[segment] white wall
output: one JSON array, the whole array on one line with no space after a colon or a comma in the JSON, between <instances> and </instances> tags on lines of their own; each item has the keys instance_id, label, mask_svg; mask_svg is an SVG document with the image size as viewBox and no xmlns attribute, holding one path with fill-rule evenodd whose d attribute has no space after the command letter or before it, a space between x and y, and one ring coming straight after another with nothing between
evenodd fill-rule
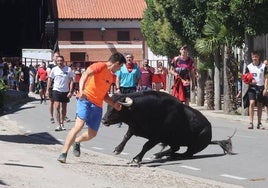
<instances>
[{"instance_id":1,"label":"white wall","mask_svg":"<svg viewBox=\"0 0 268 188\"><path fill-rule=\"evenodd\" d=\"M164 66L164 67L168 67L168 60L166 56L162 56L156 55L152 52L150 48L148 46L148 58L151 64L151 66L156 67L157 63L157 61L162 61Z\"/></svg>"}]
</instances>

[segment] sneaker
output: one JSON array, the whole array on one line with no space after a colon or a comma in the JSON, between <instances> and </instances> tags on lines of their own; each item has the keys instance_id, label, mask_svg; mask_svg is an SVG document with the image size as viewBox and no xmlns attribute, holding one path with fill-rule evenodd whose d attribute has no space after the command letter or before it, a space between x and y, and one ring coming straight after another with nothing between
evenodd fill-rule
<instances>
[{"instance_id":1,"label":"sneaker","mask_svg":"<svg viewBox=\"0 0 268 188\"><path fill-rule=\"evenodd\" d=\"M70 122L71 120L66 116L64 120L64 122Z\"/></svg>"},{"instance_id":2,"label":"sneaker","mask_svg":"<svg viewBox=\"0 0 268 188\"><path fill-rule=\"evenodd\" d=\"M80 143L78 142L74 142L73 147L73 152L74 156L79 157L80 157Z\"/></svg>"},{"instance_id":3,"label":"sneaker","mask_svg":"<svg viewBox=\"0 0 268 188\"><path fill-rule=\"evenodd\" d=\"M44 103L43 102L43 98L40 99L40 104Z\"/></svg>"},{"instance_id":4,"label":"sneaker","mask_svg":"<svg viewBox=\"0 0 268 188\"><path fill-rule=\"evenodd\" d=\"M63 124L60 125L61 129L62 130L66 130L66 129Z\"/></svg>"},{"instance_id":5,"label":"sneaker","mask_svg":"<svg viewBox=\"0 0 268 188\"><path fill-rule=\"evenodd\" d=\"M62 129L62 127L60 125L56 127L55 131L61 131Z\"/></svg>"},{"instance_id":6,"label":"sneaker","mask_svg":"<svg viewBox=\"0 0 268 188\"><path fill-rule=\"evenodd\" d=\"M61 153L57 160L62 163L66 163L67 153Z\"/></svg>"},{"instance_id":7,"label":"sneaker","mask_svg":"<svg viewBox=\"0 0 268 188\"><path fill-rule=\"evenodd\" d=\"M265 129L262 124L263 123L258 123L257 128L258 129L265 130Z\"/></svg>"},{"instance_id":8,"label":"sneaker","mask_svg":"<svg viewBox=\"0 0 268 188\"><path fill-rule=\"evenodd\" d=\"M254 128L253 123L250 123L249 127L248 125L248 129L253 129Z\"/></svg>"},{"instance_id":9,"label":"sneaker","mask_svg":"<svg viewBox=\"0 0 268 188\"><path fill-rule=\"evenodd\" d=\"M55 122L55 121L53 117L51 119L50 117L50 121L53 125Z\"/></svg>"}]
</instances>

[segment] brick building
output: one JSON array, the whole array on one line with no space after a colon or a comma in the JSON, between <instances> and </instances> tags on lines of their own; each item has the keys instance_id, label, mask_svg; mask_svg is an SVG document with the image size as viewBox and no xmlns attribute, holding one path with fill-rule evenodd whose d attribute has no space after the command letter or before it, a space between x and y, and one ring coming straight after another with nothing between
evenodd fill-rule
<instances>
[{"instance_id":1,"label":"brick building","mask_svg":"<svg viewBox=\"0 0 268 188\"><path fill-rule=\"evenodd\" d=\"M123 53L129 52L134 54L135 60L140 61L147 56L147 48L140 29L140 22L143 16L143 12L146 7L146 0L76 0L56 0L57 5L58 45L60 52L65 58L65 60L70 62L83 61L87 62L106 61L112 53L117 51Z\"/></svg>"}]
</instances>

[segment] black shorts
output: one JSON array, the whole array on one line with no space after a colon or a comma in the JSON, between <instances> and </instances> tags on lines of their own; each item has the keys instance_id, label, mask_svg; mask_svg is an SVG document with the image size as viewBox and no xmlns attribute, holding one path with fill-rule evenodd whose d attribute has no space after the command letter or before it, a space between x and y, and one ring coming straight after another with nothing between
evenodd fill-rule
<instances>
[{"instance_id":1,"label":"black shorts","mask_svg":"<svg viewBox=\"0 0 268 188\"><path fill-rule=\"evenodd\" d=\"M248 90L248 94L249 100L254 100L258 102L264 103L265 101L265 97L263 95L264 86L250 86Z\"/></svg>"},{"instance_id":2,"label":"black shorts","mask_svg":"<svg viewBox=\"0 0 268 188\"><path fill-rule=\"evenodd\" d=\"M67 96L69 92L61 92L54 90L52 90L52 99L55 101L59 102L66 103L70 102L70 100Z\"/></svg>"},{"instance_id":3,"label":"black shorts","mask_svg":"<svg viewBox=\"0 0 268 188\"><path fill-rule=\"evenodd\" d=\"M41 90L45 91L46 89L47 84L46 81L39 81L39 90Z\"/></svg>"}]
</instances>

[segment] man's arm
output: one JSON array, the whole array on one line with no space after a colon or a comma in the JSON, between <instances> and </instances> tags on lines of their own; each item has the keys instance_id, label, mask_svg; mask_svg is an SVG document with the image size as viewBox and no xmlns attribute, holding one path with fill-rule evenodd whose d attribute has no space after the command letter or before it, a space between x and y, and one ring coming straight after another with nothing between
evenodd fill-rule
<instances>
[{"instance_id":1,"label":"man's arm","mask_svg":"<svg viewBox=\"0 0 268 188\"><path fill-rule=\"evenodd\" d=\"M115 82L116 86L116 92L120 92L120 78L117 74L116 76L116 84Z\"/></svg>"},{"instance_id":2,"label":"man's arm","mask_svg":"<svg viewBox=\"0 0 268 188\"><path fill-rule=\"evenodd\" d=\"M122 107L122 105L117 102L112 100L110 96L109 96L107 92L104 98L104 101L110 105L117 110L120 111Z\"/></svg>"},{"instance_id":3,"label":"man's arm","mask_svg":"<svg viewBox=\"0 0 268 188\"><path fill-rule=\"evenodd\" d=\"M48 77L47 82L46 92L46 96L49 96L49 89L51 85L51 79L52 78Z\"/></svg>"},{"instance_id":4,"label":"man's arm","mask_svg":"<svg viewBox=\"0 0 268 188\"><path fill-rule=\"evenodd\" d=\"M89 67L88 67L85 72L84 71L79 81L79 93L78 97L82 98L86 98L85 94L84 93L84 87L85 83L88 78L89 77L93 75L94 74L93 70Z\"/></svg>"}]
</instances>

